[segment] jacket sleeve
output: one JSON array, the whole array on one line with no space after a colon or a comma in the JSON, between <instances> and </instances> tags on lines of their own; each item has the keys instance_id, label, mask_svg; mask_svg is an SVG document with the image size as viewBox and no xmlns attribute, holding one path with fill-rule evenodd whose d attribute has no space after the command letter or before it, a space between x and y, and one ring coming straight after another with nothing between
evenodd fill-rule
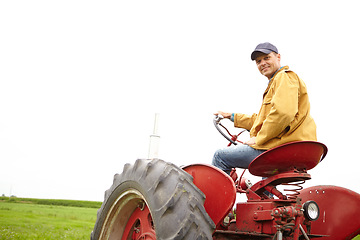
<instances>
[{"instance_id":1,"label":"jacket sleeve","mask_svg":"<svg viewBox=\"0 0 360 240\"><path fill-rule=\"evenodd\" d=\"M256 144L261 145L272 139L277 137L281 137L281 133L286 132L286 130L290 124L294 119L298 111L298 92L299 86L298 80L291 76L285 72L282 72L278 77L274 83L274 94L271 99L270 106L271 108L262 125L256 137Z\"/></svg>"},{"instance_id":2,"label":"jacket sleeve","mask_svg":"<svg viewBox=\"0 0 360 240\"><path fill-rule=\"evenodd\" d=\"M236 113L234 117L234 126L239 128L243 128L249 130L250 130L253 125L255 120L257 116L257 114L249 115L238 113Z\"/></svg>"}]
</instances>

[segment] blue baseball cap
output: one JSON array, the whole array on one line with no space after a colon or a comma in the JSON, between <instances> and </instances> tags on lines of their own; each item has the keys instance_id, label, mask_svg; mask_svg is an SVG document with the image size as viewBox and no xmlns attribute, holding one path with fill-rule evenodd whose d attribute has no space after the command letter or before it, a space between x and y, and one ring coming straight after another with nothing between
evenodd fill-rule
<instances>
[{"instance_id":1,"label":"blue baseball cap","mask_svg":"<svg viewBox=\"0 0 360 240\"><path fill-rule=\"evenodd\" d=\"M273 52L278 53L278 49L272 44L268 42L264 42L266 43L261 43L257 45L254 51L252 52L251 57L252 60L255 60L259 53L269 54L269 53Z\"/></svg>"}]
</instances>

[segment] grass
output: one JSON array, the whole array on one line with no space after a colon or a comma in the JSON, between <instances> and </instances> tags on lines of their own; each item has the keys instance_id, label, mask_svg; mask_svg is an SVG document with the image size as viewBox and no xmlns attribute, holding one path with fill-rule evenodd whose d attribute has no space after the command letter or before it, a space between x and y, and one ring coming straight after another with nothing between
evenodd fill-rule
<instances>
[{"instance_id":1,"label":"grass","mask_svg":"<svg viewBox=\"0 0 360 240\"><path fill-rule=\"evenodd\" d=\"M74 239L79 240L86 239L90 239L90 235L96 220L96 215L97 209L101 207L101 202L82 201L70 200L37 199L29 198L16 198L0 197L0 240L37 240ZM360 240L360 235L359 235L352 240Z\"/></svg>"},{"instance_id":2,"label":"grass","mask_svg":"<svg viewBox=\"0 0 360 240\"><path fill-rule=\"evenodd\" d=\"M17 198L13 200L9 199L5 200L0 198L0 240L16 239L27 240L39 240L68 239L89 239L92 230L96 220L96 213L102 202L95 202L89 203L86 201L60 200L28 199L21 199Z\"/></svg>"},{"instance_id":3,"label":"grass","mask_svg":"<svg viewBox=\"0 0 360 240\"><path fill-rule=\"evenodd\" d=\"M29 203L45 205L67 206L77 207L94 208L100 208L102 202L92 201L69 200L49 199L42 199L28 198L24 198L10 197L12 198L2 196L1 198L0 196L0 201L12 202L17 203Z\"/></svg>"}]
</instances>

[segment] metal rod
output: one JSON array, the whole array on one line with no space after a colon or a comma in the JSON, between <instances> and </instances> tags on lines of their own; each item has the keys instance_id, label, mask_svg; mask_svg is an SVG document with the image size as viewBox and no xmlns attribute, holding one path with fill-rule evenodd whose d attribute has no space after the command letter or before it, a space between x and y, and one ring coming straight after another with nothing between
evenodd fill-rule
<instances>
[{"instance_id":1,"label":"metal rod","mask_svg":"<svg viewBox=\"0 0 360 240\"><path fill-rule=\"evenodd\" d=\"M156 113L155 116L153 133L154 134L150 135L150 141L149 146L148 159L152 159L160 157L159 156L159 151L160 137L158 134L158 127L159 117L159 113Z\"/></svg>"},{"instance_id":2,"label":"metal rod","mask_svg":"<svg viewBox=\"0 0 360 240\"><path fill-rule=\"evenodd\" d=\"M303 228L301 224L299 224L300 229L303 235L306 240L310 240Z\"/></svg>"},{"instance_id":3,"label":"metal rod","mask_svg":"<svg viewBox=\"0 0 360 240\"><path fill-rule=\"evenodd\" d=\"M279 228L277 231L277 240L282 240L283 239L281 230Z\"/></svg>"}]
</instances>

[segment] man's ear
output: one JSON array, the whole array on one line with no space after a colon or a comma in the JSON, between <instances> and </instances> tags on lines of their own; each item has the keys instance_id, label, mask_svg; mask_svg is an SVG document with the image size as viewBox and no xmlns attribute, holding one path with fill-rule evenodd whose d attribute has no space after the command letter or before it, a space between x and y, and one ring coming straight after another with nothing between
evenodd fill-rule
<instances>
[{"instance_id":1,"label":"man's ear","mask_svg":"<svg viewBox=\"0 0 360 240\"><path fill-rule=\"evenodd\" d=\"M278 61L280 62L281 58L281 55L279 54L277 54Z\"/></svg>"}]
</instances>

